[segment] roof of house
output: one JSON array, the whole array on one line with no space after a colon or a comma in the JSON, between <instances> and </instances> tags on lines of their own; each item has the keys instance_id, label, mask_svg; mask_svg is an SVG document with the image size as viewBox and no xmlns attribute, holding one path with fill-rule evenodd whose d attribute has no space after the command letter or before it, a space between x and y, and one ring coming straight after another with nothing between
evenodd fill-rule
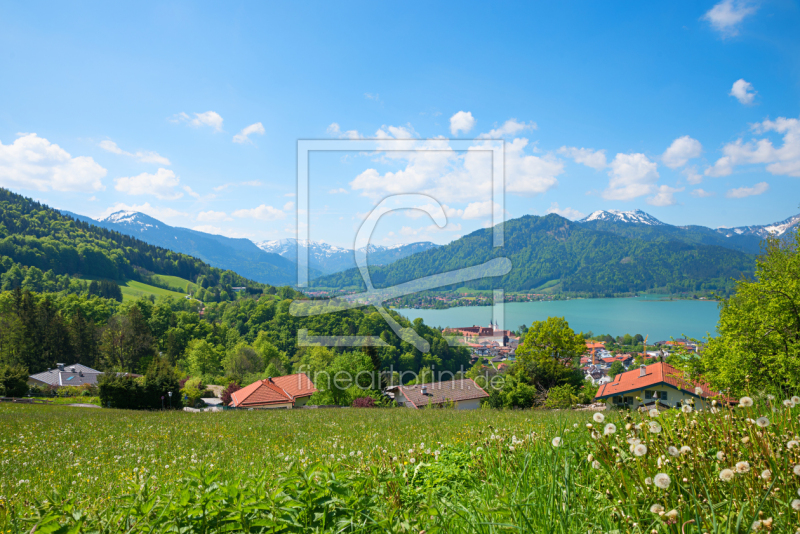
<instances>
[{"instance_id":1,"label":"roof of house","mask_svg":"<svg viewBox=\"0 0 800 534\"><path fill-rule=\"evenodd\" d=\"M85 384L96 384L98 376L104 373L81 364L66 365L62 367L60 363L59 367L35 374L29 376L29 378L52 386L79 386Z\"/></svg>"},{"instance_id":2,"label":"roof of house","mask_svg":"<svg viewBox=\"0 0 800 534\"><path fill-rule=\"evenodd\" d=\"M275 404L293 403L296 398L308 396L317 391L310 379L303 373L259 380L231 394L231 405L235 407L244 407L265 406Z\"/></svg>"},{"instance_id":3,"label":"roof of house","mask_svg":"<svg viewBox=\"0 0 800 534\"><path fill-rule=\"evenodd\" d=\"M421 407L430 404L441 404L447 401L452 401L456 402L461 401L485 398L490 396L471 379L461 379L444 382L438 382L408 386L397 386L396 389L402 392L406 399L415 407ZM426 387L426 394L422 393L422 387Z\"/></svg>"},{"instance_id":4,"label":"roof of house","mask_svg":"<svg viewBox=\"0 0 800 534\"><path fill-rule=\"evenodd\" d=\"M659 362L644 366L644 376L642 376L641 367L616 375L613 381L600 387L595 398L600 399L635 391L660 384L665 384L685 391L691 395L706 398L718 396L721 394L710 389L708 384L690 381L683 377L683 372L666 363ZM695 393L695 388L700 388L700 393Z\"/></svg>"}]
</instances>

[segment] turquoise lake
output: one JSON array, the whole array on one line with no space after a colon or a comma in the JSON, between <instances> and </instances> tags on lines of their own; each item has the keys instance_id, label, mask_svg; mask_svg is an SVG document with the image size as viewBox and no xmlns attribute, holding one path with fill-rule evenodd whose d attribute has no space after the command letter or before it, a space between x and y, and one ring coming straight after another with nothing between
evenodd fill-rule
<instances>
[{"instance_id":1,"label":"turquoise lake","mask_svg":"<svg viewBox=\"0 0 800 534\"><path fill-rule=\"evenodd\" d=\"M685 336L701 339L709 335L716 335L716 325L719 318L718 302L693 300L669 300L651 297L582 299L547 302L505 303L505 328L515 330L522 324L530 325L534 321L543 320L550 316L564 316L574 331L592 331L595 335L600 334L622 335L626 333L648 335L650 342ZM478 307L459 307L442 310L420 309L396 309L398 313L410 319L421 317L428 326L447 327L488 325L492 317L492 306Z\"/></svg>"}]
</instances>

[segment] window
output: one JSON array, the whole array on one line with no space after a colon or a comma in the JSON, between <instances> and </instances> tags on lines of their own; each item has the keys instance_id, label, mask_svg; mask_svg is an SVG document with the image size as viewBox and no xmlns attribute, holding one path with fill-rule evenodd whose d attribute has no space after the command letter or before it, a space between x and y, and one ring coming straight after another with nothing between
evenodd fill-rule
<instances>
[{"instance_id":1,"label":"window","mask_svg":"<svg viewBox=\"0 0 800 534\"><path fill-rule=\"evenodd\" d=\"M651 390L645 390L645 399L652 399L653 397L653 391Z\"/></svg>"},{"instance_id":2,"label":"window","mask_svg":"<svg viewBox=\"0 0 800 534\"><path fill-rule=\"evenodd\" d=\"M659 395L660 400L662 400L666 401L667 399L667 392L665 391L661 391L656 393L660 394Z\"/></svg>"},{"instance_id":3,"label":"window","mask_svg":"<svg viewBox=\"0 0 800 534\"><path fill-rule=\"evenodd\" d=\"M633 397L627 396L623 398L625 399L624 400L625 404L632 404L633 402Z\"/></svg>"},{"instance_id":4,"label":"window","mask_svg":"<svg viewBox=\"0 0 800 534\"><path fill-rule=\"evenodd\" d=\"M616 396L613 398L613 402L617 404L620 404L622 401L622 397L618 396Z\"/></svg>"}]
</instances>

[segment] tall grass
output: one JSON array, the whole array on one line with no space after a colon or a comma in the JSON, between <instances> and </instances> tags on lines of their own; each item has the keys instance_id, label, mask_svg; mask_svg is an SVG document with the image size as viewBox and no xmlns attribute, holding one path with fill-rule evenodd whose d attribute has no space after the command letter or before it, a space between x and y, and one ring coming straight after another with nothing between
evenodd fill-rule
<instances>
[{"instance_id":1,"label":"tall grass","mask_svg":"<svg viewBox=\"0 0 800 534\"><path fill-rule=\"evenodd\" d=\"M718 413L668 411L657 415L607 411L602 422L594 421L592 412L475 411L368 409L206 413L150 413L35 406L0 406L0 532L113 532L398 532L489 533L502 532L605 533L702 533L750 532L752 528L792 533L800 527L799 499L800 457L797 409L764 397L749 407L719 409ZM719 477L722 470L747 461L729 481ZM770 419L767 427L755 422L763 415ZM617 427L614 433L604 433L609 422Z\"/></svg>"}]
</instances>

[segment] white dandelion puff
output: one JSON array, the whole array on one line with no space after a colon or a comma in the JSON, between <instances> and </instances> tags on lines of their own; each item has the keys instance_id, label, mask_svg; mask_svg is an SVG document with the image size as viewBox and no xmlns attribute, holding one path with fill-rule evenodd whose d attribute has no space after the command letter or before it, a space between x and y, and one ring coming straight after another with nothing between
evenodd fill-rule
<instances>
[{"instance_id":1,"label":"white dandelion puff","mask_svg":"<svg viewBox=\"0 0 800 534\"><path fill-rule=\"evenodd\" d=\"M800 404L800 396L793 396L791 399L792 401L795 405Z\"/></svg>"},{"instance_id":2,"label":"white dandelion puff","mask_svg":"<svg viewBox=\"0 0 800 534\"><path fill-rule=\"evenodd\" d=\"M795 465L793 469L793 473L797 476L800 476L800 464L796 465Z\"/></svg>"},{"instance_id":3,"label":"white dandelion puff","mask_svg":"<svg viewBox=\"0 0 800 534\"><path fill-rule=\"evenodd\" d=\"M596 460L592 462L592 467L595 469L600 469L601 467L601 465L599 461Z\"/></svg>"},{"instance_id":4,"label":"white dandelion puff","mask_svg":"<svg viewBox=\"0 0 800 534\"><path fill-rule=\"evenodd\" d=\"M703 389L701 387L697 386L694 389L694 391L696 395L700 395L703 393Z\"/></svg>"},{"instance_id":5,"label":"white dandelion puff","mask_svg":"<svg viewBox=\"0 0 800 534\"><path fill-rule=\"evenodd\" d=\"M770 420L766 417L760 417L756 420L756 424L760 427L765 428L770 425Z\"/></svg>"},{"instance_id":6,"label":"white dandelion puff","mask_svg":"<svg viewBox=\"0 0 800 534\"><path fill-rule=\"evenodd\" d=\"M692 408L690 405L684 405L680 408L682 412L687 414L691 413L693 409Z\"/></svg>"},{"instance_id":7,"label":"white dandelion puff","mask_svg":"<svg viewBox=\"0 0 800 534\"><path fill-rule=\"evenodd\" d=\"M651 433L659 433L663 430L660 424L652 420L649 424L649 429Z\"/></svg>"},{"instance_id":8,"label":"white dandelion puff","mask_svg":"<svg viewBox=\"0 0 800 534\"><path fill-rule=\"evenodd\" d=\"M676 520L679 514L677 510L673 509L665 514L665 516L670 520Z\"/></svg>"},{"instance_id":9,"label":"white dandelion puff","mask_svg":"<svg viewBox=\"0 0 800 534\"><path fill-rule=\"evenodd\" d=\"M653 479L651 477L647 477L644 482L645 482L646 485L652 485L653 483Z\"/></svg>"},{"instance_id":10,"label":"white dandelion puff","mask_svg":"<svg viewBox=\"0 0 800 534\"><path fill-rule=\"evenodd\" d=\"M792 400L791 399L787 399L783 401L784 406L788 408L793 408L794 406L794 404Z\"/></svg>"},{"instance_id":11,"label":"white dandelion puff","mask_svg":"<svg viewBox=\"0 0 800 534\"><path fill-rule=\"evenodd\" d=\"M791 504L791 507L796 511L800 511L800 499L794 499Z\"/></svg>"},{"instance_id":12,"label":"white dandelion puff","mask_svg":"<svg viewBox=\"0 0 800 534\"><path fill-rule=\"evenodd\" d=\"M692 452L692 451L691 447L687 446L682 446L680 450L680 453L683 454L687 454Z\"/></svg>"},{"instance_id":13,"label":"white dandelion puff","mask_svg":"<svg viewBox=\"0 0 800 534\"><path fill-rule=\"evenodd\" d=\"M665 473L658 473L654 478L654 484L659 488L663 489L667 489L671 484L671 480L669 476Z\"/></svg>"},{"instance_id":14,"label":"white dandelion puff","mask_svg":"<svg viewBox=\"0 0 800 534\"><path fill-rule=\"evenodd\" d=\"M652 417L657 417L660 413L658 409L654 408L649 411L649 416Z\"/></svg>"},{"instance_id":15,"label":"white dandelion puff","mask_svg":"<svg viewBox=\"0 0 800 534\"><path fill-rule=\"evenodd\" d=\"M799 442L795 440L792 440L787 443L787 448L791 450L799 446L800 444Z\"/></svg>"},{"instance_id":16,"label":"white dandelion puff","mask_svg":"<svg viewBox=\"0 0 800 534\"><path fill-rule=\"evenodd\" d=\"M604 422L605 418L605 417L602 413L598 412L596 412L593 416L594 421L598 423L600 423Z\"/></svg>"},{"instance_id":17,"label":"white dandelion puff","mask_svg":"<svg viewBox=\"0 0 800 534\"><path fill-rule=\"evenodd\" d=\"M561 437L554 437L552 441L552 445L555 447L560 447L562 443L562 441Z\"/></svg>"},{"instance_id":18,"label":"white dandelion puff","mask_svg":"<svg viewBox=\"0 0 800 534\"><path fill-rule=\"evenodd\" d=\"M610 435L616 433L617 429L617 428L613 423L609 423L605 426L604 431L604 435Z\"/></svg>"},{"instance_id":19,"label":"white dandelion puff","mask_svg":"<svg viewBox=\"0 0 800 534\"><path fill-rule=\"evenodd\" d=\"M750 471L750 466L748 462L746 461L741 461L736 464L736 469L737 473L746 473Z\"/></svg>"},{"instance_id":20,"label":"white dandelion puff","mask_svg":"<svg viewBox=\"0 0 800 534\"><path fill-rule=\"evenodd\" d=\"M727 482L731 481L733 479L734 475L734 471L726 468L720 471L719 477L722 481Z\"/></svg>"},{"instance_id":21,"label":"white dandelion puff","mask_svg":"<svg viewBox=\"0 0 800 534\"><path fill-rule=\"evenodd\" d=\"M768 469L766 469L762 471L761 475L760 475L763 480L768 480L771 478L772 474L772 472Z\"/></svg>"},{"instance_id":22,"label":"white dandelion puff","mask_svg":"<svg viewBox=\"0 0 800 534\"><path fill-rule=\"evenodd\" d=\"M664 512L664 507L659 504L653 504L650 508L650 512L654 514L659 514Z\"/></svg>"},{"instance_id":23,"label":"white dandelion puff","mask_svg":"<svg viewBox=\"0 0 800 534\"><path fill-rule=\"evenodd\" d=\"M636 456L639 457L646 455L648 450L646 446L642 444L640 444L635 446L633 451Z\"/></svg>"},{"instance_id":24,"label":"white dandelion puff","mask_svg":"<svg viewBox=\"0 0 800 534\"><path fill-rule=\"evenodd\" d=\"M719 451L716 453L716 457L718 461L723 461L725 458L725 454L723 451Z\"/></svg>"},{"instance_id":25,"label":"white dandelion puff","mask_svg":"<svg viewBox=\"0 0 800 534\"><path fill-rule=\"evenodd\" d=\"M676 457L680 455L680 451L675 447L674 446L670 446L668 449L668 452L671 456Z\"/></svg>"},{"instance_id":26,"label":"white dandelion puff","mask_svg":"<svg viewBox=\"0 0 800 534\"><path fill-rule=\"evenodd\" d=\"M752 407L753 405L753 399L749 397L746 396L741 398L740 397L739 404L741 407Z\"/></svg>"}]
</instances>

